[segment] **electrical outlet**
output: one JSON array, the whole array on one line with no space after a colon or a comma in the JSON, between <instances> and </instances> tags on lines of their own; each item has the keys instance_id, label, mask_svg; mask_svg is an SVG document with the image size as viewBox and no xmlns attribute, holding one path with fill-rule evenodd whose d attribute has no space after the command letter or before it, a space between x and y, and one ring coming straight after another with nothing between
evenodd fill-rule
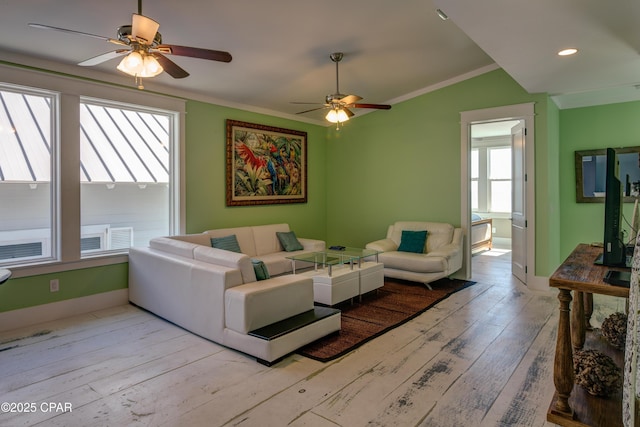
<instances>
[{"instance_id":1,"label":"electrical outlet","mask_svg":"<svg viewBox=\"0 0 640 427\"><path fill-rule=\"evenodd\" d=\"M57 279L53 279L51 280L50 281L50 292L58 292L59 290L59 280Z\"/></svg>"}]
</instances>

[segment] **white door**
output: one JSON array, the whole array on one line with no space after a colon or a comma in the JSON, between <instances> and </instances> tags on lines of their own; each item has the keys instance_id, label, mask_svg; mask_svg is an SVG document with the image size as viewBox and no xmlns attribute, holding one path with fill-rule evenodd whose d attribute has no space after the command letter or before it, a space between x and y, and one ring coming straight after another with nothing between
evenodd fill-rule
<instances>
[{"instance_id":1,"label":"white door","mask_svg":"<svg viewBox=\"0 0 640 427\"><path fill-rule=\"evenodd\" d=\"M512 152L512 221L511 225L512 251L512 274L525 284L527 283L527 258L526 229L527 225L525 200L526 192L526 182L527 178L525 164L525 139L526 129L523 122L511 128Z\"/></svg>"}]
</instances>

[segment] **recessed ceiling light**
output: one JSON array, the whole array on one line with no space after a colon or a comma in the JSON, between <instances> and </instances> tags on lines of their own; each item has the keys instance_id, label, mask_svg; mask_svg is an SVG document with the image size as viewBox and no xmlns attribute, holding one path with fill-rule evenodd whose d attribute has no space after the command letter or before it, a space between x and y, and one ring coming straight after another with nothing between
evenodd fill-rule
<instances>
[{"instance_id":1,"label":"recessed ceiling light","mask_svg":"<svg viewBox=\"0 0 640 427\"><path fill-rule=\"evenodd\" d=\"M443 20L447 20L449 19L447 15L440 9L436 9L436 12L439 17Z\"/></svg>"},{"instance_id":2,"label":"recessed ceiling light","mask_svg":"<svg viewBox=\"0 0 640 427\"><path fill-rule=\"evenodd\" d=\"M576 54L578 51L578 49L574 48L569 48L559 51L558 54L560 56L568 56Z\"/></svg>"}]
</instances>

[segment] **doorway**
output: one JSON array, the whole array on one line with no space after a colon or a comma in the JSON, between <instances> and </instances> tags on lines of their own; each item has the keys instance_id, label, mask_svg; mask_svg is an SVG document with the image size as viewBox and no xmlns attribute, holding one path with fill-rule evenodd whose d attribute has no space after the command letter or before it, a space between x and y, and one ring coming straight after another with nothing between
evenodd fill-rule
<instances>
[{"instance_id":1,"label":"doorway","mask_svg":"<svg viewBox=\"0 0 640 427\"><path fill-rule=\"evenodd\" d=\"M533 133L534 123L534 103L523 104L471 111L461 113L461 223L465 231L465 257L462 274L469 279L472 273L471 252L472 243L471 236L472 214L475 206L477 212L496 219L496 225L492 232L501 243L508 244L512 251L512 272L526 285L529 281L529 275L534 278L535 266L535 230L534 143ZM474 175L479 175L478 171L472 169L475 156L484 156L482 163L494 150L495 162L500 162L500 158L506 154L507 140L510 147L508 155L511 157L510 178L504 173L491 174L485 170L487 181L480 185ZM508 186L511 196L506 201L505 190ZM520 138L516 146L512 142ZM499 136L497 128L502 128ZM505 208L507 202L511 207Z\"/></svg>"}]
</instances>

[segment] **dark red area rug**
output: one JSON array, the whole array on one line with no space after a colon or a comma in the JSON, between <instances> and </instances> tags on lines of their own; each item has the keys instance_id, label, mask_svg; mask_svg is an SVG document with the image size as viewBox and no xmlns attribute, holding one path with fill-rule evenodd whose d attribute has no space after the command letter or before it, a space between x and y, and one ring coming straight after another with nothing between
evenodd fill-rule
<instances>
[{"instance_id":1,"label":"dark red area rug","mask_svg":"<svg viewBox=\"0 0 640 427\"><path fill-rule=\"evenodd\" d=\"M376 337L410 320L451 295L476 283L471 281L443 279L430 283L434 290L430 290L425 286L418 283L385 278L385 283L382 288L364 295L361 302L354 298L354 303L345 302L335 306L341 310L341 331L322 338L299 349L297 353L310 358L324 362L330 361L347 353Z\"/></svg>"}]
</instances>

